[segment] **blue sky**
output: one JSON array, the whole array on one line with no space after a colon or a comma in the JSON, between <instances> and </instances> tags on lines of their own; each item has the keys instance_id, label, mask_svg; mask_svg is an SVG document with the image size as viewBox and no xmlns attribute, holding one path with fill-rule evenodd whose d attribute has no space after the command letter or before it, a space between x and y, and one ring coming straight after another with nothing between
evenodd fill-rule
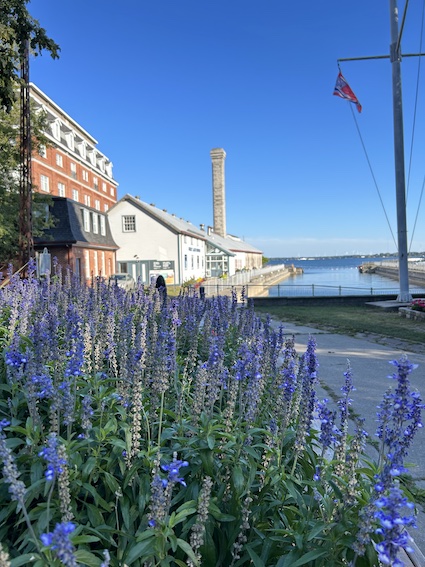
<instances>
[{"instance_id":1,"label":"blue sky","mask_svg":"<svg viewBox=\"0 0 425 567\"><path fill-rule=\"evenodd\" d=\"M397 223L393 146L391 67L389 60L341 62L341 70L364 108L358 115L355 106L333 95L338 59L388 54L390 41L389 1L324 2L268 0L155 0L32 0L27 8L61 47L60 60L52 60L47 53L31 60L30 79L99 141L98 148L112 160L121 198L127 192L196 224L213 225L210 149L220 147L226 150L226 196L227 230L261 249L269 257L363 254L396 251ZM403 58L402 66L406 169L408 241L412 251L425 251L424 205L418 209L425 171L425 126L424 81L421 58ZM402 41L403 54L423 51L420 38L422 14L418 0L411 0ZM415 115L417 88L420 97ZM405 3L400 1L399 9L402 14Z\"/></svg>"}]
</instances>

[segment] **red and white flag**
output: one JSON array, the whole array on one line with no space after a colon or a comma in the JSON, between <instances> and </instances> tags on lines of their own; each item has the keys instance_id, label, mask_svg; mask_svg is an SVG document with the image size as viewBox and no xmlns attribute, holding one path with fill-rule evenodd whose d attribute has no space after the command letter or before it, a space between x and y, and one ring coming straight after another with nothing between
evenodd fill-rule
<instances>
[{"instance_id":1,"label":"red and white flag","mask_svg":"<svg viewBox=\"0 0 425 567\"><path fill-rule=\"evenodd\" d=\"M355 104L359 113L362 111L362 107L359 102L356 96L350 87L340 71L337 78L335 88L333 94L349 101Z\"/></svg>"}]
</instances>

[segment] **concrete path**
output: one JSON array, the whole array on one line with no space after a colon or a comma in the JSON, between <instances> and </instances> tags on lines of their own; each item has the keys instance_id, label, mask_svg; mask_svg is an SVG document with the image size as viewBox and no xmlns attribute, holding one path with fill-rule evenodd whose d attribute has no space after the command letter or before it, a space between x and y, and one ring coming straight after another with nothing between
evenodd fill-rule
<instances>
[{"instance_id":1,"label":"concrete path","mask_svg":"<svg viewBox=\"0 0 425 567\"><path fill-rule=\"evenodd\" d=\"M285 335L294 335L298 354L304 353L310 335L315 338L317 345L316 351L319 364L318 374L321 385L326 388L316 388L319 399L327 398L331 400L331 393L338 398L340 398L348 359L352 370L353 382L356 389L351 396L353 400L352 410L365 419L365 427L371 438L375 440L377 406L381 401L386 390L396 382L388 377L397 369L388 362L399 358L405 353L411 363L419 365L409 376L411 386L419 391L423 401L425 401L425 346L419 345L407 346L399 341L371 336L360 336L354 337L332 333L316 329L283 322ZM409 453L407 461L412 465L409 472L419 487L425 490L425 428L419 430ZM412 565L425 566L425 511L421 509L417 518L418 529L412 530L411 534L418 549L412 560ZM272 326L280 326L278 322L274 321ZM425 423L425 412L423 412L423 420Z\"/></svg>"}]
</instances>

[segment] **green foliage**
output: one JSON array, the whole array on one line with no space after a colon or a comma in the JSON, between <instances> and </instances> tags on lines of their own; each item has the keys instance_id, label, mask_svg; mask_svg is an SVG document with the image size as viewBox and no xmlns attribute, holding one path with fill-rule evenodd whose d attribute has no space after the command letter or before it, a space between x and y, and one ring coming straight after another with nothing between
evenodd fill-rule
<instances>
[{"instance_id":1,"label":"green foliage","mask_svg":"<svg viewBox=\"0 0 425 567\"><path fill-rule=\"evenodd\" d=\"M20 205L19 190L20 153L18 132L19 128L19 104L15 103L9 112L0 109L0 266L4 267L15 259L18 253L19 231L19 218L18 213ZM33 236L39 236L45 228L52 226L53 222L52 218L46 217L45 210L51 202L51 198L47 195L42 195L33 191ZM45 115L32 112L31 118L33 137L33 145L34 151L38 151L41 144L48 145L48 141L43 133L45 126Z\"/></svg>"},{"instance_id":2,"label":"green foliage","mask_svg":"<svg viewBox=\"0 0 425 567\"><path fill-rule=\"evenodd\" d=\"M28 0L1 0L0 6L0 108L10 113L16 99L16 82L19 76L20 66L24 54L27 41L32 54L38 55L46 49L53 58L57 58L60 48L54 41L47 36L46 32L30 14L27 9Z\"/></svg>"}]
</instances>

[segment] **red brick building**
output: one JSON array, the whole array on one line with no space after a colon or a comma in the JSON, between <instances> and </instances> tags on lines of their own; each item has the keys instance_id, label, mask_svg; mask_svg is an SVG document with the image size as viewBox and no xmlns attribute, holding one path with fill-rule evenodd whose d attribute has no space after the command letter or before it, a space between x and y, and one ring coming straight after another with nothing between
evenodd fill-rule
<instances>
[{"instance_id":1,"label":"red brick building","mask_svg":"<svg viewBox=\"0 0 425 567\"><path fill-rule=\"evenodd\" d=\"M53 257L56 256L60 263L87 280L96 275L108 276L115 271L115 252L117 247L110 233L107 212L117 201L117 182L113 179L112 163L104 154L97 149L97 141L63 110L35 85L31 84L30 93L32 108L37 112L44 112L47 124L45 134L51 145L33 153L32 160L32 174L33 190L59 199L53 198L52 215L59 220L54 228L50 229L44 238L37 238L35 242L35 251L41 251L46 247Z\"/></svg>"}]
</instances>

